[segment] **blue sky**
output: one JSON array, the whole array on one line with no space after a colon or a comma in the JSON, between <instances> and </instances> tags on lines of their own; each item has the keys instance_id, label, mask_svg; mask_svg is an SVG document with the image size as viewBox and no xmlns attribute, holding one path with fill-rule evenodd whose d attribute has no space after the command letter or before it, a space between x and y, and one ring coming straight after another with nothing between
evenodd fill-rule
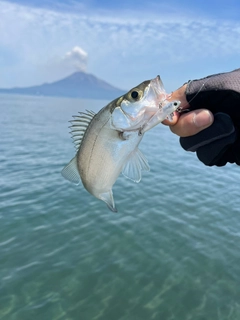
<instances>
[{"instance_id":1,"label":"blue sky","mask_svg":"<svg viewBox=\"0 0 240 320\"><path fill-rule=\"evenodd\" d=\"M74 1L36 0L0 1L0 87L26 86L54 81L78 70L83 70L93 74L120 88L128 89L145 80L160 74L168 92L172 91L186 81L215 73L228 71L240 67L240 2L236 0L216 1L165 0L139 1L124 0L120 1L104 0Z\"/></svg>"}]
</instances>

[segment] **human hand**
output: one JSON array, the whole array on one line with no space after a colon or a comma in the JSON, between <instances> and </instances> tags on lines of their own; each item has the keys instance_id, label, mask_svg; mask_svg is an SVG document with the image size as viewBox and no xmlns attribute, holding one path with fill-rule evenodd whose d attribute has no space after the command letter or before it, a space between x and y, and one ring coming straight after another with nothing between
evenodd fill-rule
<instances>
[{"instance_id":1,"label":"human hand","mask_svg":"<svg viewBox=\"0 0 240 320\"><path fill-rule=\"evenodd\" d=\"M169 126L172 132L180 136L180 143L183 148L188 151L196 151L198 158L205 164L211 166L213 165L222 166L228 162L240 164L240 140L238 132L240 128L240 68L232 72L215 75L203 79L191 81L172 93L171 100L180 100L183 111L187 109L191 112L180 114L176 112L171 123L167 121L163 122Z\"/></svg>"},{"instance_id":2,"label":"human hand","mask_svg":"<svg viewBox=\"0 0 240 320\"><path fill-rule=\"evenodd\" d=\"M186 137L194 135L205 129L211 125L214 119L213 114L209 110L205 109L199 109L185 113L180 114L179 112L175 112L172 121L165 120L163 123L170 126L171 131L181 137ZM190 109L190 106L187 100L186 95L187 83L171 94L171 98L168 100L172 101L177 100L181 102L181 107L183 112Z\"/></svg>"}]
</instances>

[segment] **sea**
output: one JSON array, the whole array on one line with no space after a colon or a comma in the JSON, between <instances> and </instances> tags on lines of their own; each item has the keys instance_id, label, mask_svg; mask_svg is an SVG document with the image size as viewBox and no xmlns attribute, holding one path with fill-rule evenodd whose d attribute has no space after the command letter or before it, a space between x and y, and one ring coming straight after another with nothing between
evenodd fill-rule
<instances>
[{"instance_id":1,"label":"sea","mask_svg":"<svg viewBox=\"0 0 240 320\"><path fill-rule=\"evenodd\" d=\"M165 125L159 125L145 134L139 147L148 160L151 172L144 172L141 182L137 184L120 175L113 189L114 196L118 212L112 213L105 204L88 193L82 185L73 185L61 176L61 170L76 153L68 128L71 117L86 109L97 112L109 102L102 100L88 100L34 96L1 95L0 102L0 320L221 320L240 320L240 168L235 165L229 165L220 168L203 166L194 153L184 151L180 146L178 138Z\"/></svg>"}]
</instances>

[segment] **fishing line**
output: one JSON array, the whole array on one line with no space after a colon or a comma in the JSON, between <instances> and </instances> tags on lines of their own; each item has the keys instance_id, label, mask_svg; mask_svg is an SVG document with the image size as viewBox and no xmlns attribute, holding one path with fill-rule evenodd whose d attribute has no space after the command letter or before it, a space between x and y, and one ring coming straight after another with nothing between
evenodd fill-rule
<instances>
[{"instance_id":1,"label":"fishing line","mask_svg":"<svg viewBox=\"0 0 240 320\"><path fill-rule=\"evenodd\" d=\"M202 90L205 85L210 79L210 76L201 86L200 88L193 97L188 103L190 106L190 104L198 95ZM176 111L181 114L182 113L188 112L191 110L189 109L184 109L186 105L182 107L180 106ZM192 82L195 80L190 80L187 85L187 86Z\"/></svg>"}]
</instances>

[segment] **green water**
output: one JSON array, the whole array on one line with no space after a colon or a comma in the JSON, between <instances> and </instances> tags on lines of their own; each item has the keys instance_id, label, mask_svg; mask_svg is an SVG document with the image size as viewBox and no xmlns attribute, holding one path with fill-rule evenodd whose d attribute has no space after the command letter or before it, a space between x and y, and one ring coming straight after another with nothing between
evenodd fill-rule
<instances>
[{"instance_id":1,"label":"green water","mask_svg":"<svg viewBox=\"0 0 240 320\"><path fill-rule=\"evenodd\" d=\"M120 176L113 190L119 213L111 213L103 202L97 200L87 193L82 186L74 186L60 176L61 169L74 155L74 148L67 127L72 115L85 109L98 110L105 105L103 101L97 101L0 95L0 102L0 245L0 320L129 320L240 320L240 169L233 165L222 168L206 168L191 154L184 152L180 147L177 139L165 126L159 126L146 134L140 146L150 163L151 171L143 174L142 182L136 184Z\"/></svg>"}]
</instances>

